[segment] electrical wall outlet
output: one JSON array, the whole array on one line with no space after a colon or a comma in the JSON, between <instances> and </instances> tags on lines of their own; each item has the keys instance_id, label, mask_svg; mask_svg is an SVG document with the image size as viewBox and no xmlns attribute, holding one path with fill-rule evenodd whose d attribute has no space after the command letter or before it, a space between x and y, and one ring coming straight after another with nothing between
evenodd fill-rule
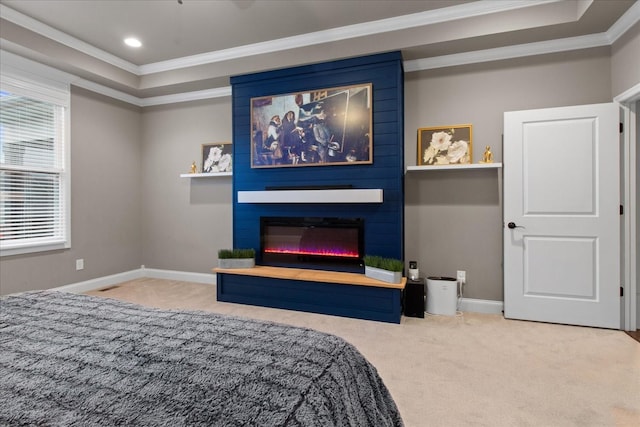
<instances>
[{"instance_id":1,"label":"electrical wall outlet","mask_svg":"<svg viewBox=\"0 0 640 427\"><path fill-rule=\"evenodd\" d=\"M82 259L77 259L76 262L76 270L83 270L84 268L84 260Z\"/></svg>"},{"instance_id":2,"label":"electrical wall outlet","mask_svg":"<svg viewBox=\"0 0 640 427\"><path fill-rule=\"evenodd\" d=\"M466 283L466 271L460 270L458 270L457 273L457 281L459 282Z\"/></svg>"}]
</instances>

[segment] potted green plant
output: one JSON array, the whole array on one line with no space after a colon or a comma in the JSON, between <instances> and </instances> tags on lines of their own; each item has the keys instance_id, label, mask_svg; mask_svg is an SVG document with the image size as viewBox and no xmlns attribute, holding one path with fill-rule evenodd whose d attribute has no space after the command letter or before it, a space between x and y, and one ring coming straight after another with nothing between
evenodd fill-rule
<instances>
[{"instance_id":1,"label":"potted green plant","mask_svg":"<svg viewBox=\"0 0 640 427\"><path fill-rule=\"evenodd\" d=\"M251 268L255 266L255 250L251 248L247 249L222 249L218 251L218 267L227 269L240 268Z\"/></svg>"},{"instance_id":2,"label":"potted green plant","mask_svg":"<svg viewBox=\"0 0 640 427\"><path fill-rule=\"evenodd\" d=\"M390 283L400 283L402 279L402 272L404 268L404 264L402 260L391 258L385 258L380 256L366 255L363 259L365 266L365 276Z\"/></svg>"}]
</instances>

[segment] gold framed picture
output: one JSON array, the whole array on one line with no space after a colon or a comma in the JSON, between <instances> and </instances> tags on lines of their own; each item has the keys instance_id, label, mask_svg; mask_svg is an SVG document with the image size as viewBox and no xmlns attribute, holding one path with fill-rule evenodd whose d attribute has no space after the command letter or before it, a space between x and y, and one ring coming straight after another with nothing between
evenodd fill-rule
<instances>
[{"instance_id":1,"label":"gold framed picture","mask_svg":"<svg viewBox=\"0 0 640 427\"><path fill-rule=\"evenodd\" d=\"M467 164L472 163L472 124L464 124L462 125L443 126L422 128L418 128L417 163L419 166L424 165L431 165L435 166L440 165Z\"/></svg>"},{"instance_id":2,"label":"gold framed picture","mask_svg":"<svg viewBox=\"0 0 640 427\"><path fill-rule=\"evenodd\" d=\"M293 93L251 98L251 118L252 122L251 149L251 168L265 168L369 164L373 163L372 150L372 83L357 84L357 85L300 91Z\"/></svg>"},{"instance_id":3,"label":"gold framed picture","mask_svg":"<svg viewBox=\"0 0 640 427\"><path fill-rule=\"evenodd\" d=\"M233 163L232 158L232 143L228 142L223 142L217 143L202 144L202 173L211 173L232 172Z\"/></svg>"}]
</instances>

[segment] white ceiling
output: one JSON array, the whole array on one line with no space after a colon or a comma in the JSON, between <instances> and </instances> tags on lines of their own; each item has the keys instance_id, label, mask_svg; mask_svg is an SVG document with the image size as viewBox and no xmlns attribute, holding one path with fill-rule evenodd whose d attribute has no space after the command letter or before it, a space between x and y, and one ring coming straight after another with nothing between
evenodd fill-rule
<instances>
[{"instance_id":1,"label":"white ceiling","mask_svg":"<svg viewBox=\"0 0 640 427\"><path fill-rule=\"evenodd\" d=\"M522 55L532 52L557 51L606 45L640 19L640 8L635 0L509 0L487 1L453 0L186 0L121 0L0 0L0 45L2 49L55 67L88 82L141 99L228 87L229 76L395 50L402 50L406 69L419 69ZM137 36L144 46L136 50L123 45L125 36Z\"/></svg>"},{"instance_id":2,"label":"white ceiling","mask_svg":"<svg viewBox=\"0 0 640 427\"><path fill-rule=\"evenodd\" d=\"M318 1L264 0L260 1L244 0L183 0L182 5L176 0L109 1L49 0L2 0L2 4L63 32L134 64L141 65L215 51L334 28L460 4L466 1L340 1L330 0ZM122 42L125 35L138 36L144 43L144 49L134 50L126 47Z\"/></svg>"}]
</instances>

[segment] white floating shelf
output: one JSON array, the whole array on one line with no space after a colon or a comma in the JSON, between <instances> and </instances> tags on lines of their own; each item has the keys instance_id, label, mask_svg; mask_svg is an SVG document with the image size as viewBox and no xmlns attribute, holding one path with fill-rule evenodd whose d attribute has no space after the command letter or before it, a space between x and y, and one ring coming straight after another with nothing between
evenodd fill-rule
<instances>
[{"instance_id":1,"label":"white floating shelf","mask_svg":"<svg viewBox=\"0 0 640 427\"><path fill-rule=\"evenodd\" d=\"M208 178L212 177L231 176L233 172L218 172L216 173L190 173L180 174L181 179L182 178Z\"/></svg>"},{"instance_id":2,"label":"white floating shelf","mask_svg":"<svg viewBox=\"0 0 640 427\"><path fill-rule=\"evenodd\" d=\"M447 170L473 169L491 169L502 168L502 163L478 163L476 164L450 165L426 166L408 166L406 171L424 171Z\"/></svg>"},{"instance_id":3,"label":"white floating shelf","mask_svg":"<svg viewBox=\"0 0 640 427\"><path fill-rule=\"evenodd\" d=\"M238 191L237 195L238 203L286 203L290 204L299 203L383 203L383 189L330 189L324 190L320 189L318 190L281 190L259 191Z\"/></svg>"}]
</instances>

